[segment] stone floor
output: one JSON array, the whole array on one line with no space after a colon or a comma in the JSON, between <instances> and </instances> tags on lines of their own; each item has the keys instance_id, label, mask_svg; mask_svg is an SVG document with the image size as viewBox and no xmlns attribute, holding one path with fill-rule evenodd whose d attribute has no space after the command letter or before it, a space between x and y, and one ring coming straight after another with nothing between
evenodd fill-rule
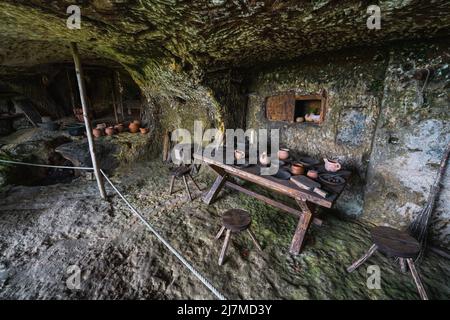
<instances>
[{"instance_id":1,"label":"stone floor","mask_svg":"<svg viewBox=\"0 0 450 320\"><path fill-rule=\"evenodd\" d=\"M287 251L296 223L293 218L241 194L223 192L215 204L208 206L198 199L189 203L184 192L168 195L168 169L157 161L136 163L131 167L119 170L112 179L156 229L227 297L234 299L417 299L418 295L411 277L400 273L398 264L377 253L367 264L350 275L344 270L370 246L368 231L369 225L363 222L341 220L329 213L323 214L324 222L322 227L313 227L308 237L308 243L302 255L292 256ZM80 179L69 183L40 187L13 187L0 195L0 298L41 299L210 299L215 298L130 212L109 187L110 202L98 199L95 183ZM244 235L233 239L225 264L219 268L217 261L221 244L212 240L219 227L220 215L224 210L234 207L244 208L252 213L253 229L264 249L263 254L257 251L248 237ZM449 299L450 267L449 261L430 252L418 267L431 299ZM370 264L377 264L381 270L381 289L368 289L366 267ZM75 264L81 271L80 289L70 289L66 283L73 278L71 268ZM212 183L206 168L197 179L205 190ZM178 183L175 191L183 187Z\"/></svg>"}]
</instances>

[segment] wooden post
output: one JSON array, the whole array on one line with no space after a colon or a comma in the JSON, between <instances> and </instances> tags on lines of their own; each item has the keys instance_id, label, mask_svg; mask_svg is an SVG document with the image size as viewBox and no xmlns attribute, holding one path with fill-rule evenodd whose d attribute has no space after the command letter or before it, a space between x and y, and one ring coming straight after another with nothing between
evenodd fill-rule
<instances>
[{"instance_id":1,"label":"wooden post","mask_svg":"<svg viewBox=\"0 0 450 320\"><path fill-rule=\"evenodd\" d=\"M80 98L82 106L83 112L83 116L86 128L86 132L87 136L92 163L99 190L102 198L106 200L106 195L102 177L98 165L95 153L94 141L92 133L92 129L89 117L88 116L88 108L86 96L86 92L81 63L76 43L72 42L71 44L71 48L73 56L78 84L80 93Z\"/></svg>"}]
</instances>

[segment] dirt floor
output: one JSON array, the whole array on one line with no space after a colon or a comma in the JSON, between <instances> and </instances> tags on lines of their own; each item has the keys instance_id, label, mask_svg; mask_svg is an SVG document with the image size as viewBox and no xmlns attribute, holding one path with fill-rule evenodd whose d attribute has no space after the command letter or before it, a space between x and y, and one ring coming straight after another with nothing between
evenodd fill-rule
<instances>
[{"instance_id":1,"label":"dirt floor","mask_svg":"<svg viewBox=\"0 0 450 320\"><path fill-rule=\"evenodd\" d=\"M168 168L158 161L134 163L132 168L117 170L113 180L156 229L228 298L235 299L419 299L411 275L401 273L397 263L376 253L365 265L350 275L344 270L370 246L369 225L361 222L340 220L329 212L323 215L324 223L322 227L312 227L303 255L293 256L287 252L296 223L294 218L243 195L233 192L223 192L213 205L207 206L199 199L200 193L195 191L196 200L188 203L185 192L168 195ZM134 217L121 200L108 187L109 201L99 200L95 182L78 178L71 183L46 186L14 187L0 195L0 299L212 299L213 295ZM265 252L258 252L246 234L233 238L224 266L218 266L217 261L222 243L212 240L219 229L221 213L230 208L243 208L252 213L253 229ZM430 297L434 299L449 299L450 267L449 261L429 251L418 268ZM381 270L381 289L370 289L366 286L368 265L378 265ZM211 185L211 177L205 168L196 178L205 191ZM82 271L79 288L70 285L76 268ZM182 185L180 181L174 190L181 190Z\"/></svg>"}]
</instances>

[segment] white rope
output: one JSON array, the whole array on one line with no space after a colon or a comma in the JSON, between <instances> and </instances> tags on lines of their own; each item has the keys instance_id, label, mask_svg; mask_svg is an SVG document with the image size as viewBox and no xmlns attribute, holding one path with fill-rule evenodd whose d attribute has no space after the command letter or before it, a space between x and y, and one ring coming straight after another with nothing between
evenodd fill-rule
<instances>
[{"instance_id":1,"label":"white rope","mask_svg":"<svg viewBox=\"0 0 450 320\"><path fill-rule=\"evenodd\" d=\"M63 169L84 170L93 170L93 168L85 167L80 167L60 166L43 164L36 164L24 162L13 161L0 159L0 162L11 164L22 165L32 166L39 167L58 168Z\"/></svg>"},{"instance_id":2,"label":"white rope","mask_svg":"<svg viewBox=\"0 0 450 320\"><path fill-rule=\"evenodd\" d=\"M142 222L171 252L197 277L216 297L221 300L227 300L212 284L191 265L184 257L163 238L152 226L126 199L119 191L114 185L111 181L102 170L100 170L103 175L107 181L111 186L127 205L131 210Z\"/></svg>"},{"instance_id":3,"label":"white rope","mask_svg":"<svg viewBox=\"0 0 450 320\"><path fill-rule=\"evenodd\" d=\"M201 274L174 248L154 229L150 223L146 221L144 217L134 208L120 192L102 170L100 168L100 171L107 181L111 186L127 205L131 210L142 222L157 238L200 280L218 299L223 300L227 299ZM89 170L93 170L93 168L83 167L79 167L57 166L51 165L37 164L22 162L6 160L0 159L0 163L1 162L12 164L54 168L69 169Z\"/></svg>"}]
</instances>

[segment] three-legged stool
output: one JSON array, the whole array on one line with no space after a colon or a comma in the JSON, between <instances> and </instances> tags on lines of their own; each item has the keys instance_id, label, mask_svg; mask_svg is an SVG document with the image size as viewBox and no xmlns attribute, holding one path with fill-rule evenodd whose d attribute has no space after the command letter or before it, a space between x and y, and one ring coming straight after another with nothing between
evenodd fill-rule
<instances>
[{"instance_id":1,"label":"three-legged stool","mask_svg":"<svg viewBox=\"0 0 450 320\"><path fill-rule=\"evenodd\" d=\"M423 300L428 300L426 292L415 267L413 260L418 254L420 250L420 246L419 242L407 233L388 227L379 226L372 229L371 233L373 244L365 255L355 262L350 267L346 268L348 272L352 272L366 261L372 254L378 250L390 257L394 257L399 258L401 269L404 273L406 271L405 259L410 270L415 283L420 295Z\"/></svg>"},{"instance_id":2,"label":"three-legged stool","mask_svg":"<svg viewBox=\"0 0 450 320\"><path fill-rule=\"evenodd\" d=\"M193 200L189 187L187 180L188 176L192 181L198 190L201 191L201 189L200 188L192 177L190 173L192 169L190 166L182 165L171 170L170 175L171 175L170 184L169 194L171 195L173 193L173 189L174 183L176 179L181 177L183 179L187 194L188 194L190 201L192 201Z\"/></svg>"},{"instance_id":3,"label":"three-legged stool","mask_svg":"<svg viewBox=\"0 0 450 320\"><path fill-rule=\"evenodd\" d=\"M223 214L222 221L222 226L215 238L216 241L221 237L226 229L226 234L225 239L220 255L218 262L219 265L222 265L229 243L231 237L231 233L238 233L246 230L258 250L262 251L261 247L257 241L255 236L250 228L251 223L251 219L250 214L246 211L238 209L232 209L227 211Z\"/></svg>"}]
</instances>

